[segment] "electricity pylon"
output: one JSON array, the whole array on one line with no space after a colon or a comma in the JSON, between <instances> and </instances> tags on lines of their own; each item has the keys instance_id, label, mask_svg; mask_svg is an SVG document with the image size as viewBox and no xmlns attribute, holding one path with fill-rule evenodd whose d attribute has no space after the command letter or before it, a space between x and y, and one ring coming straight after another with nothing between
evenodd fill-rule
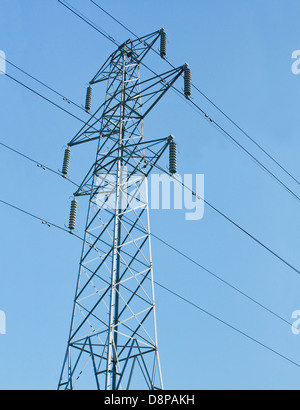
<instances>
[{"instance_id":1,"label":"electricity pylon","mask_svg":"<svg viewBox=\"0 0 300 410\"><path fill-rule=\"evenodd\" d=\"M164 29L133 41L129 40L120 46L109 58L90 83L87 96L86 109L90 109L92 85L107 81L106 100L68 145L63 171L67 175L71 147L93 141L97 143L96 159L74 196L89 196L89 206L79 273L67 350L58 389L72 390L77 389L122 390L139 389L150 390L163 389L157 338L153 270L151 250L147 178L150 173L172 141L173 137L144 141L143 120L186 69L187 65L141 81L140 76L140 65L154 44L161 38L161 57L165 56L166 35ZM70 220L70 229L74 230L77 202L74 198ZM101 118L96 117L101 112Z\"/></svg>"}]
</instances>

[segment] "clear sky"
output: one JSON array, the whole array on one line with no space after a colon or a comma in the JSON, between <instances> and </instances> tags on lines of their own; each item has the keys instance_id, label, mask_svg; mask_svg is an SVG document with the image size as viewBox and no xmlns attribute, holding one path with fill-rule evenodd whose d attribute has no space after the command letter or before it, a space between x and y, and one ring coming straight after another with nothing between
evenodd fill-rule
<instances>
[{"instance_id":1,"label":"clear sky","mask_svg":"<svg viewBox=\"0 0 300 410\"><path fill-rule=\"evenodd\" d=\"M299 129L300 77L292 73L292 52L300 49L299 2L295 0L188 0L116 1L98 0L101 5L140 36L164 27L168 34L168 58L175 65L190 64L194 83L294 175L299 179ZM56 389L65 352L81 248L80 241L0 204L1 238L0 308L7 316L7 335L0 335L0 389ZM299 269L299 201L291 196L242 152L171 91L145 122L145 137L149 139L175 135L179 146L178 171L182 174L205 174L205 198ZM166 389L298 389L300 385L300 368L275 355L161 289L156 289L160 355ZM114 45L72 14L55 0L2 0L0 7L0 48L12 62L80 104L84 103L87 84L114 49ZM151 211L152 231L214 272L289 321L293 311L300 309L300 278L297 274L207 207L202 221L185 221L184 211ZM244 298L160 243L153 240L153 257L156 280L273 349L300 364L300 336L293 335L290 327ZM0 142L7 144L55 169L61 168L64 148L81 126L79 122L0 74ZM0 147L1 181L1 198L59 225L67 224L71 197L74 189L71 184ZM289 178L253 145L199 94L192 95L196 102L292 189L299 196L299 185ZM87 0L73 0L72 4L120 42L131 36ZM72 152L71 178L79 182L85 175L95 154L88 149L76 148ZM8 65L7 72L85 120L84 114ZM149 55L147 64L157 71L169 70L155 55ZM87 206L83 200L79 207L78 232L82 232ZM102 103L105 94L96 93L94 107ZM165 156L160 163L164 168L169 160Z\"/></svg>"}]
</instances>

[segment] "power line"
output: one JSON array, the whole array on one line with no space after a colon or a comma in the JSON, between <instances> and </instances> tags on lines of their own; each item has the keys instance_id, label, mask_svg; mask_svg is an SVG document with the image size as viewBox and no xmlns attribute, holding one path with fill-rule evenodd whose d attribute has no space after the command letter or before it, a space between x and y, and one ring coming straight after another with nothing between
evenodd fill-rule
<instances>
[{"instance_id":1,"label":"power line","mask_svg":"<svg viewBox=\"0 0 300 410\"><path fill-rule=\"evenodd\" d=\"M48 102L54 106L58 108L69 115L81 122L81 123L86 124L86 121L83 120L69 111L60 106L41 94L30 87L26 85L22 82L18 80L12 76L6 73L5 75L12 80L28 90L37 95L41 98Z\"/></svg>"},{"instance_id":2,"label":"power line","mask_svg":"<svg viewBox=\"0 0 300 410\"><path fill-rule=\"evenodd\" d=\"M174 296L178 298L188 304L227 327L248 339L269 351L288 362L299 368L300 368L300 364L299 364L286 356L273 349L246 333L235 327L229 323L206 310L201 307L178 293L163 285L156 281L155 280L155 284ZM44 224L46 224L50 227L52 226L58 229L74 236L82 241L85 240L81 237L60 226L59 225L47 222L47 220L40 217L23 209L5 201L0 199L0 203L1 203L22 213L35 219L40 221Z\"/></svg>"},{"instance_id":3,"label":"power line","mask_svg":"<svg viewBox=\"0 0 300 410\"><path fill-rule=\"evenodd\" d=\"M256 141L244 130L228 115L215 103L204 93L199 89L196 85L192 84L192 87L200 94L215 108L227 119L240 131L253 143L266 155L291 178L298 184L300 185L300 181L296 178L283 166L269 153ZM106 10L94 1L90 0L91 4L92 3L106 14L116 22L130 33L134 35L137 39L139 38L136 34L125 25ZM164 58L167 63L174 69L176 67L166 58ZM152 49L155 53L160 54L156 50Z\"/></svg>"},{"instance_id":4,"label":"power line","mask_svg":"<svg viewBox=\"0 0 300 410\"><path fill-rule=\"evenodd\" d=\"M219 107L210 99L198 88L193 84L191 85L208 101L224 116L240 131L250 140L267 156L291 178L299 185L300 185L300 181L289 172L284 166L280 164L278 160L277 160L269 153L256 141L244 130L233 120Z\"/></svg>"},{"instance_id":5,"label":"power line","mask_svg":"<svg viewBox=\"0 0 300 410\"><path fill-rule=\"evenodd\" d=\"M0 145L7 149L24 158L35 164L39 167L44 170L47 170L61 177L62 177L71 183L78 187L78 184L77 184L67 177L63 175L59 172L47 166L42 163L35 160L19 151L1 142L0 141Z\"/></svg>"},{"instance_id":6,"label":"power line","mask_svg":"<svg viewBox=\"0 0 300 410\"><path fill-rule=\"evenodd\" d=\"M87 121L85 121L80 118L69 111L65 109L51 100L40 93L36 91L32 88L23 83L12 76L6 73L5 74L6 76L15 82L33 93L51 104L57 108L71 116L79 121L86 126L90 120L94 118L96 122L100 120L96 118L96 115L101 108L101 107L92 115L90 115L90 119ZM99 131L93 126L91 126L91 129L94 129L95 131Z\"/></svg>"},{"instance_id":7,"label":"power line","mask_svg":"<svg viewBox=\"0 0 300 410\"><path fill-rule=\"evenodd\" d=\"M90 0L93 4L101 10L116 22L125 29L131 34L137 38L140 38L137 35L126 26L117 19L98 4L92 0Z\"/></svg>"},{"instance_id":8,"label":"power line","mask_svg":"<svg viewBox=\"0 0 300 410\"><path fill-rule=\"evenodd\" d=\"M290 268L300 275L300 270L295 267L277 253L267 246L253 235L251 234L245 229L229 217L224 213L218 209L208 201L200 196L196 193L189 187L185 185L182 181L178 179L168 171L159 166L160 165L155 164L154 166L161 171L165 173L171 177L177 182L184 188L191 192L191 194L199 200L202 201L217 213L224 218L234 226L253 240L274 256Z\"/></svg>"},{"instance_id":9,"label":"power line","mask_svg":"<svg viewBox=\"0 0 300 410\"><path fill-rule=\"evenodd\" d=\"M242 331L227 322L212 314L198 305L192 302L188 299L175 292L155 281L155 284L183 301L188 304L192 306L198 310L212 318L226 326L243 336L259 345L285 360L296 366L300 369L300 364L299 364L283 355L277 351L276 351L265 344L261 342Z\"/></svg>"},{"instance_id":10,"label":"power line","mask_svg":"<svg viewBox=\"0 0 300 410\"><path fill-rule=\"evenodd\" d=\"M273 315L286 324L290 327L296 327L291 323L287 320L256 300L225 280L190 257L186 254L164 240L152 233L151 232L151 236L158 240L160 242L192 263L202 270L203 270L216 279L244 297Z\"/></svg>"},{"instance_id":11,"label":"power line","mask_svg":"<svg viewBox=\"0 0 300 410\"><path fill-rule=\"evenodd\" d=\"M18 66L5 58L5 60L0 54L0 58L4 60L13 67L27 76L35 81L54 93L60 97L65 101L68 103L73 105L85 112L85 113L89 115L90 119L89 120L93 119L93 118L98 121L100 120L96 118L96 115L99 110L95 113L93 115L88 112L85 108L64 95L47 84ZM28 87L24 84L20 82L18 83L36 94L42 98L53 104L57 107L63 110L64 110L62 107L58 106L54 103L38 93L34 90ZM89 121L83 121L81 118L80 121L86 125ZM14 80L17 82L19 81L12 77L10 78ZM71 115L73 115L69 112L66 112ZM74 117L78 119L80 118Z\"/></svg>"},{"instance_id":12,"label":"power line","mask_svg":"<svg viewBox=\"0 0 300 410\"><path fill-rule=\"evenodd\" d=\"M117 46L121 45L120 44L120 43L107 33L85 16L74 7L70 5L70 4L66 2L62 2L61 0L56 0L74 14L91 26L93 28L100 34L105 37L110 41L112 42Z\"/></svg>"},{"instance_id":13,"label":"power line","mask_svg":"<svg viewBox=\"0 0 300 410\"><path fill-rule=\"evenodd\" d=\"M189 100L190 102L209 119L211 123L213 123L218 130L231 140L242 150L255 162L277 182L289 193L296 199L300 202L300 197L296 194L273 173L260 161L256 158L245 148L230 134L221 126L215 121L207 116L197 104L190 99Z\"/></svg>"},{"instance_id":14,"label":"power line","mask_svg":"<svg viewBox=\"0 0 300 410\"><path fill-rule=\"evenodd\" d=\"M5 58L0 55L0 58L4 60L7 63L22 73L26 75L32 79L33 80L37 82L60 97L65 101L70 104L72 104L76 107L85 112L86 112L85 108L84 108L80 105L76 103L59 92L52 87L51 87L44 82L35 77L31 74L30 74L26 71L10 61L6 58Z\"/></svg>"},{"instance_id":15,"label":"power line","mask_svg":"<svg viewBox=\"0 0 300 410\"><path fill-rule=\"evenodd\" d=\"M27 211L8 202L1 199L0 198L0 202L5 205L16 210L41 222L49 227L53 227L65 232L70 233L67 229L51 222L34 214ZM80 239L83 239L81 238L75 234L73 235L77 237Z\"/></svg>"}]
</instances>

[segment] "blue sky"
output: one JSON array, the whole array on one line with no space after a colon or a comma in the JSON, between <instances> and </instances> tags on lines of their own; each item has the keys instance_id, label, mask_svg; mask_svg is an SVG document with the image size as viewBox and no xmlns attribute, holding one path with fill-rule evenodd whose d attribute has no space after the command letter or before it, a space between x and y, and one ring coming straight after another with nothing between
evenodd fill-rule
<instances>
[{"instance_id":1,"label":"blue sky","mask_svg":"<svg viewBox=\"0 0 300 410\"><path fill-rule=\"evenodd\" d=\"M299 179L299 121L300 77L292 74L292 51L300 49L299 2L279 0L219 0L159 1L143 2L135 0L110 2L98 0L100 4L140 36L164 27L168 34L168 57L174 65L190 64L194 83L294 175ZM0 389L56 389L66 346L81 248L80 241L1 205L1 239L0 309L7 315L7 335L0 335ZM205 174L205 198L299 269L299 202L285 191L242 152L171 91L145 122L145 138L162 138L173 133L179 146L178 171L182 174ZM158 288L156 289L159 344L165 387L169 389L299 389L299 369ZM2 0L0 18L0 46L9 60L80 104L84 104L86 85L115 48L112 44L69 12L55 0ZM202 221L186 222L183 211L151 211L152 231L252 297L290 321L293 311L300 309L299 276L207 207ZM156 279L210 312L300 364L299 337L293 335L289 327L231 290L158 242L153 241L153 255ZM0 140L55 169L60 169L65 146L80 128L80 123L1 74L0 79L1 126ZM1 198L60 225L67 224L71 197L74 190L70 184L1 148ZM299 195L299 186L285 175L199 94L193 94L194 100L252 153ZM129 34L87 0L75 0L71 3L119 41L128 40ZM93 150L77 148L72 153L72 179L80 181L87 170ZM7 72L85 120L86 116L8 65ZM154 55L148 56L147 64L158 72L169 68ZM83 229L87 204L83 201L79 207L79 231ZM95 96L94 105L101 105L104 95L100 89ZM168 160L165 156L160 164L165 167Z\"/></svg>"}]
</instances>

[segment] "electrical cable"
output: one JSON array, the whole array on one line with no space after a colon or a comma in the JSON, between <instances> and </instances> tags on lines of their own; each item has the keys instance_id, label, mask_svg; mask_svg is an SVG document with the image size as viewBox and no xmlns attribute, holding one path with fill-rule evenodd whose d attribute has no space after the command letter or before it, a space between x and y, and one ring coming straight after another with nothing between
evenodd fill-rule
<instances>
[{"instance_id":1,"label":"electrical cable","mask_svg":"<svg viewBox=\"0 0 300 410\"><path fill-rule=\"evenodd\" d=\"M86 121L83 120L69 111L60 106L41 94L30 87L26 85L22 82L18 80L12 76L7 73L4 75L20 85L33 93L37 95L41 98L45 100L54 106L58 108L69 115L76 119L82 123L86 124Z\"/></svg>"},{"instance_id":2,"label":"electrical cable","mask_svg":"<svg viewBox=\"0 0 300 410\"><path fill-rule=\"evenodd\" d=\"M110 41L112 42L117 46L118 46L121 44L117 41L111 36L103 30L100 28L94 23L80 12L74 7L65 1L65 2L60 1L62 0L56 0L74 14L84 21L97 31L99 33L105 37Z\"/></svg>"},{"instance_id":3,"label":"electrical cable","mask_svg":"<svg viewBox=\"0 0 300 410\"><path fill-rule=\"evenodd\" d=\"M1 142L0 141L0 145L9 150L26 159L37 165L39 167L44 170L47 170L65 179L76 186L79 187L77 184L67 177L63 175L59 172L47 166L46 166L39 162L33 159L19 151Z\"/></svg>"},{"instance_id":4,"label":"electrical cable","mask_svg":"<svg viewBox=\"0 0 300 410\"><path fill-rule=\"evenodd\" d=\"M290 327L297 328L293 324L264 305L256 300L225 280L221 277L205 267L174 246L169 243L151 232L151 236L157 240L195 265L225 285L244 297L252 302L279 319Z\"/></svg>"},{"instance_id":5,"label":"electrical cable","mask_svg":"<svg viewBox=\"0 0 300 410\"><path fill-rule=\"evenodd\" d=\"M68 103L73 105L85 112L86 112L85 108L76 103L59 92L34 76L30 74L23 69L18 66L10 61L6 58L3 58L0 54L0 58L13 67L24 74L40 84L60 97L65 101Z\"/></svg>"},{"instance_id":6,"label":"electrical cable","mask_svg":"<svg viewBox=\"0 0 300 410\"><path fill-rule=\"evenodd\" d=\"M204 202L208 206L217 213L253 240L278 259L290 268L300 275L300 270L295 267L282 257L250 233L240 225L233 220L224 213L218 209L208 201L206 199L202 198L189 187L185 185L182 181L178 179L168 171L164 169L159 165L155 164L154 166L162 172L168 175L181 185L186 189L191 192L191 194L199 200Z\"/></svg>"},{"instance_id":7,"label":"electrical cable","mask_svg":"<svg viewBox=\"0 0 300 410\"><path fill-rule=\"evenodd\" d=\"M155 284L168 292L172 294L186 303L192 306L198 310L226 326L245 337L278 356L287 361L300 368L300 364L299 364L283 355L277 351L276 351L265 344L261 342L242 331L227 322L212 314L198 305L192 302L188 299L175 292L155 281Z\"/></svg>"},{"instance_id":8,"label":"electrical cable","mask_svg":"<svg viewBox=\"0 0 300 410\"><path fill-rule=\"evenodd\" d=\"M88 124L90 120L94 118L96 122L100 120L94 116L98 113L99 109L94 113L96 114L91 115L89 120L85 121L80 118L69 111L65 109L51 100L40 93L36 91L32 88L23 83L12 76L6 73L5 74L6 76L15 82L33 93L43 99L57 108L58 108L79 121L84 124L83 128L82 129ZM93 126L89 127L97 132L100 131Z\"/></svg>"}]
</instances>

